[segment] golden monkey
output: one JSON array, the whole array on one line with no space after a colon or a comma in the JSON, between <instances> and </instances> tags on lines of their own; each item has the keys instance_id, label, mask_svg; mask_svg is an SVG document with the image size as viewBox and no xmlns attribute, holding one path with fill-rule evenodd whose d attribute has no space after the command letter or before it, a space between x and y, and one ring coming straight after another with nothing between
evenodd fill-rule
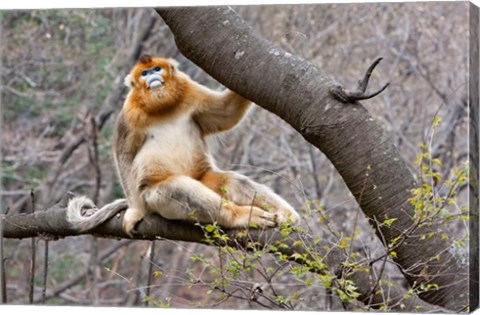
<instances>
[{"instance_id":1,"label":"golden monkey","mask_svg":"<svg viewBox=\"0 0 480 315\"><path fill-rule=\"evenodd\" d=\"M116 168L129 205L123 221L123 229L131 236L137 223L149 212L157 213L167 219L175 219L206 223L216 222L224 228L244 227L250 224L260 227L272 227L287 222L298 224L300 217L293 207L267 187L235 172L218 170L211 155L205 138L209 135L232 129L244 116L252 102L229 90L220 92L209 89L195 82L184 73L178 70L176 61L146 55L141 58L124 80L130 90L116 123L113 149ZM78 215L82 208L94 207L93 203L74 199L69 206L69 220L77 227L82 220L97 221L96 224L84 225L89 227L98 225L97 212L89 218L82 218Z\"/></svg>"}]
</instances>

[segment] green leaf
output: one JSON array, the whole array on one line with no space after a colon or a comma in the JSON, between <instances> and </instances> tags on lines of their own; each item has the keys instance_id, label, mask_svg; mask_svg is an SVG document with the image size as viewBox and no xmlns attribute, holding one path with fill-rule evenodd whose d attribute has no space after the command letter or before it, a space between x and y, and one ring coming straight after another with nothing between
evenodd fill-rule
<instances>
[{"instance_id":1,"label":"green leaf","mask_svg":"<svg viewBox=\"0 0 480 315\"><path fill-rule=\"evenodd\" d=\"M441 166L442 164L442 163L438 158L436 159L432 159L432 162L436 164Z\"/></svg>"},{"instance_id":2,"label":"green leaf","mask_svg":"<svg viewBox=\"0 0 480 315\"><path fill-rule=\"evenodd\" d=\"M391 219L387 219L383 221L383 224L387 225L388 227L392 227L391 226L393 223L394 222L398 219L397 218L393 218Z\"/></svg>"}]
</instances>

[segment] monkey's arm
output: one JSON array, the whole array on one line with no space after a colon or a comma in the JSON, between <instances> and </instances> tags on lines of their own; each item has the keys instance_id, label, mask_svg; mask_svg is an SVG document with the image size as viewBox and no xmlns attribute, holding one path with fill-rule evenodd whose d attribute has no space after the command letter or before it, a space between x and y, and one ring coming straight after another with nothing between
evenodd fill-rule
<instances>
[{"instance_id":1,"label":"monkey's arm","mask_svg":"<svg viewBox=\"0 0 480 315\"><path fill-rule=\"evenodd\" d=\"M130 204L135 187L131 187L130 180L133 161L138 151L145 141L145 134L141 132L137 132L130 127L127 124L124 112L122 111L119 115L115 126L113 150L116 169L124 192Z\"/></svg>"},{"instance_id":2,"label":"monkey's arm","mask_svg":"<svg viewBox=\"0 0 480 315\"><path fill-rule=\"evenodd\" d=\"M206 135L228 130L238 124L245 114L251 103L250 101L230 90L226 90L222 92L217 92L203 89L195 92L201 94L201 97L196 98L201 100L199 108L195 112L193 116L194 119L201 128L203 135Z\"/></svg>"},{"instance_id":3,"label":"monkey's arm","mask_svg":"<svg viewBox=\"0 0 480 315\"><path fill-rule=\"evenodd\" d=\"M128 199L128 204L132 203L133 193L133 188L129 183L128 177L131 171L131 167L134 156L143 143L145 137L141 134L133 133L126 124L123 112L121 112L117 121L114 136L114 154L116 166L121 183L127 199L120 199L99 209L96 206L89 198L83 197L75 197L69 201L67 212L67 219L73 227L74 227L80 232L84 232L94 228L107 220L118 212L119 205L126 205Z\"/></svg>"}]
</instances>

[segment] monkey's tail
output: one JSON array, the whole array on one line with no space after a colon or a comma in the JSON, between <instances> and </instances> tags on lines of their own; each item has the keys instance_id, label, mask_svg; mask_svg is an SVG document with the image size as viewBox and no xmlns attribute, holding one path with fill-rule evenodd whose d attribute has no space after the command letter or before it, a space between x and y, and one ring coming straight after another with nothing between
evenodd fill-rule
<instances>
[{"instance_id":1,"label":"monkey's tail","mask_svg":"<svg viewBox=\"0 0 480 315\"><path fill-rule=\"evenodd\" d=\"M118 199L106 205L100 209L98 209L91 199L84 196L79 196L71 199L69 201L66 214L66 219L75 230L79 232L84 232L92 229L103 223L120 211L128 207L127 200L125 199Z\"/></svg>"}]
</instances>

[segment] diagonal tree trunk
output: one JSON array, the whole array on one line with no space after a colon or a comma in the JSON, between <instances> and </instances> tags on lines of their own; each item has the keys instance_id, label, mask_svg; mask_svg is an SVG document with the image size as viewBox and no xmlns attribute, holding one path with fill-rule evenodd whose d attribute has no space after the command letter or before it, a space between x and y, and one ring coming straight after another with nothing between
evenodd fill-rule
<instances>
[{"instance_id":1,"label":"diagonal tree trunk","mask_svg":"<svg viewBox=\"0 0 480 315\"><path fill-rule=\"evenodd\" d=\"M282 118L325 154L335 166L362 209L376 230L376 234L388 244L398 237L404 236L406 231L415 229L396 250L394 259L411 285L434 284L439 286L439 290L430 290L420 295L425 301L456 311L462 310L469 305L468 290L466 290L467 266L461 264L449 250L453 245L439 237L425 238L420 237L434 231L424 227L419 229L415 227L413 206L407 201L411 196L411 189L416 187L415 179L400 156L386 132L361 104L342 104L330 95L330 91L336 84L332 79L308 62L277 47L262 37L246 24L231 7L208 7L203 8L157 8L156 10L168 25L173 33L178 47L184 55L226 86ZM390 226L378 224L392 218L398 219ZM435 231L442 227L435 226Z\"/></svg>"}]
</instances>

